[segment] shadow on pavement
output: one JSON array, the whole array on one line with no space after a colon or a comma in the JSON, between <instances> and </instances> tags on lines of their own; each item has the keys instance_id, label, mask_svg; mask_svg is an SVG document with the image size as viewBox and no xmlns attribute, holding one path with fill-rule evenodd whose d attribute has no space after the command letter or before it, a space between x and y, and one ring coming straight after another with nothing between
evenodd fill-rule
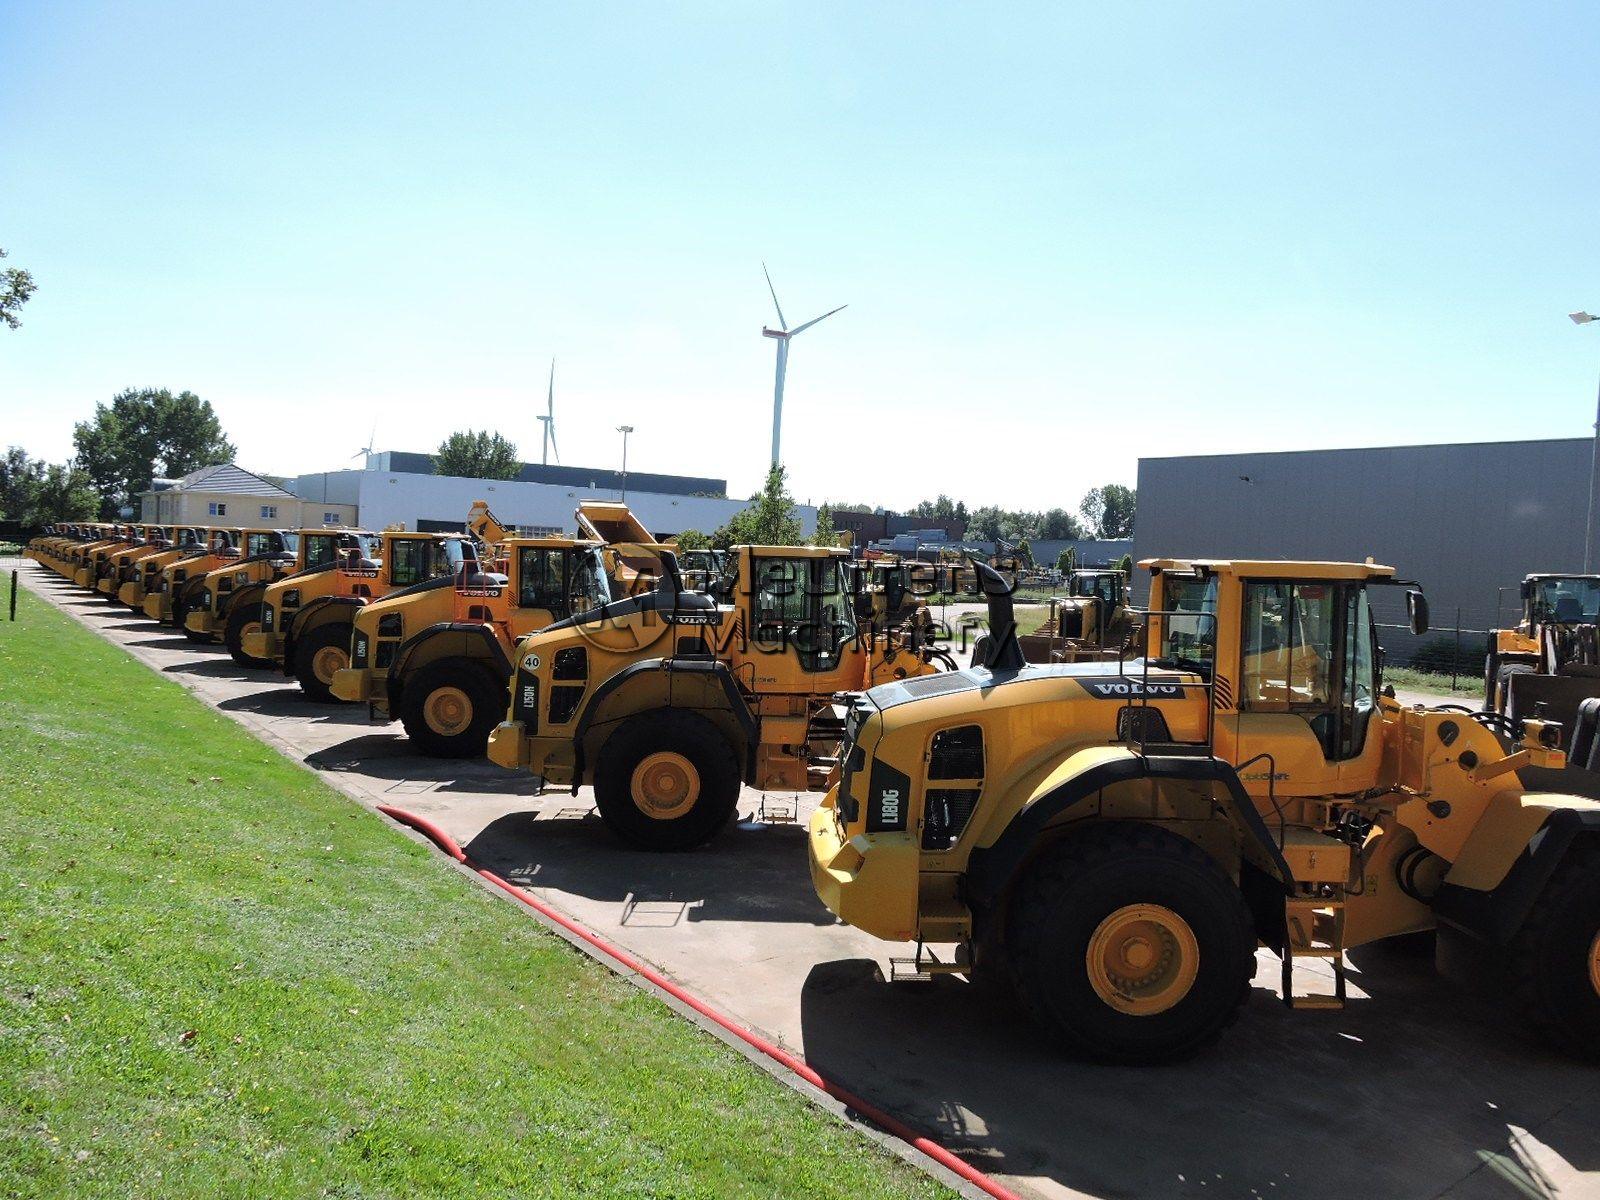
<instances>
[{"instance_id":1,"label":"shadow on pavement","mask_svg":"<svg viewBox=\"0 0 1600 1200\"><path fill-rule=\"evenodd\" d=\"M633 905L669 902L680 906L685 920L767 922L830 926L836 923L812 891L805 865L806 830L801 826L743 823L731 827L708 845L687 852L661 853L629 848L610 832L586 800L548 791L543 809L556 815L517 812L493 820L464 846L472 858L516 883L599 901L631 901Z\"/></svg>"},{"instance_id":2,"label":"shadow on pavement","mask_svg":"<svg viewBox=\"0 0 1600 1200\"><path fill-rule=\"evenodd\" d=\"M304 762L318 770L345 771L380 780L403 783L435 783L429 792L501 795L508 797L530 797L539 795L539 779L524 772L506 770L484 759L436 759L416 752L397 722L391 725L373 726L393 732L363 734L305 756ZM356 724L366 723L365 709L358 705L342 706Z\"/></svg>"},{"instance_id":3,"label":"shadow on pavement","mask_svg":"<svg viewBox=\"0 0 1600 1200\"><path fill-rule=\"evenodd\" d=\"M1261 984L1276 972L1276 960L1259 976L1240 1018L1216 1045L1184 1064L1144 1068L1109 1067L1074 1060L1053 1049L1016 1007L952 976L921 984L887 984L871 960L841 959L812 967L801 997L804 1056L822 1073L899 1113L987 1172L1044 1177L1095 1196L1437 1197L1509 1150L1512 1127L1533 1130L1550 1121L1549 1147L1579 1171L1600 1168L1600 1071L1559 1058L1515 1036L1519 1026L1498 1003L1464 996L1433 973L1431 959L1371 946L1352 954L1352 983L1372 993L1341 1012L1292 1012ZM1285 1132L1308 1125L1321 1131L1314 1141ZM1486 1194L1518 1194L1493 1174L1497 1187Z\"/></svg>"},{"instance_id":4,"label":"shadow on pavement","mask_svg":"<svg viewBox=\"0 0 1600 1200\"><path fill-rule=\"evenodd\" d=\"M215 647L223 652L220 658L214 657L204 661L175 663L160 668L164 673L183 674L211 678L223 678L245 681L252 680L258 676L258 672L248 668L242 668L233 662L223 647ZM208 649L211 647L194 647L194 649Z\"/></svg>"},{"instance_id":5,"label":"shadow on pavement","mask_svg":"<svg viewBox=\"0 0 1600 1200\"><path fill-rule=\"evenodd\" d=\"M357 725L366 723L365 713L358 706L322 704L306 699L297 685L279 684L261 691L216 702L217 709L230 712L244 712L271 717L297 717L324 724ZM240 668L241 675L267 676L269 672ZM363 761L363 767L371 766Z\"/></svg>"}]
</instances>

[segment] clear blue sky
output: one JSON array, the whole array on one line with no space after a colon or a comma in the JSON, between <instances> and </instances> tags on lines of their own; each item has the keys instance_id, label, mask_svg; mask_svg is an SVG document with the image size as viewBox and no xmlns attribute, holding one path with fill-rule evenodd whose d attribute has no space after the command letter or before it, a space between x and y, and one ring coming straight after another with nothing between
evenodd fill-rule
<instances>
[{"instance_id":1,"label":"clear blue sky","mask_svg":"<svg viewBox=\"0 0 1600 1200\"><path fill-rule=\"evenodd\" d=\"M21 4L0 5L0 241L40 284L20 332L0 334L0 439L55 458L69 453L71 424L125 385L191 388L215 403L246 467L289 474L348 462L377 420L379 448L427 449L463 423L499 427L536 458L547 362L558 356L557 422L564 462L615 464L619 422L635 424L632 467L726 476L737 493L755 486L767 456L773 347L759 332L772 315L759 267L767 259L792 322L845 302L849 309L794 342L784 453L797 496L906 504L942 489L976 503L1069 508L1091 483L1134 480L1138 455L1585 434L1593 418L1600 326L1575 329L1563 314L1600 305L1596 242L1600 180L1600 15L1581 6L1479 5L892 5L709 3L686 5Z\"/></svg>"}]
</instances>

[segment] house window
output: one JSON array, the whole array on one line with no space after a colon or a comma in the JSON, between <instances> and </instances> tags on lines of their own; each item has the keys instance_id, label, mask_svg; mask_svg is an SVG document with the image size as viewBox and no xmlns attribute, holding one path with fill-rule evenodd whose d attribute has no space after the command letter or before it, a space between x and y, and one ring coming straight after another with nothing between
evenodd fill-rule
<instances>
[{"instance_id":1,"label":"house window","mask_svg":"<svg viewBox=\"0 0 1600 1200\"><path fill-rule=\"evenodd\" d=\"M331 525L340 523L340 514L336 512L324 512L322 518L323 524Z\"/></svg>"},{"instance_id":2,"label":"house window","mask_svg":"<svg viewBox=\"0 0 1600 1200\"><path fill-rule=\"evenodd\" d=\"M208 505L208 514L212 516L226 516L227 506L225 502L210 502Z\"/></svg>"},{"instance_id":3,"label":"house window","mask_svg":"<svg viewBox=\"0 0 1600 1200\"><path fill-rule=\"evenodd\" d=\"M265 505L260 506L260 515L261 519L266 520L276 519L277 515L277 506Z\"/></svg>"}]
</instances>

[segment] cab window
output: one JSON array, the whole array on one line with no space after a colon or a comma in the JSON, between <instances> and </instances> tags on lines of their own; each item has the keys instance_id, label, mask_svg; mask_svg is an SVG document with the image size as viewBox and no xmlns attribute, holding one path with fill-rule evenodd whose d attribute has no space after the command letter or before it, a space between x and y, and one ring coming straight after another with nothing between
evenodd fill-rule
<instances>
[{"instance_id":1,"label":"cab window","mask_svg":"<svg viewBox=\"0 0 1600 1200\"><path fill-rule=\"evenodd\" d=\"M1172 614L1159 619L1160 636L1157 662L1209 672L1216 653L1216 620L1218 585L1216 577L1185 577L1163 576L1161 608Z\"/></svg>"},{"instance_id":2,"label":"cab window","mask_svg":"<svg viewBox=\"0 0 1600 1200\"><path fill-rule=\"evenodd\" d=\"M1274 581L1244 583L1244 620L1239 708L1243 711L1294 713L1308 722L1329 761L1342 761L1360 755L1376 703L1377 680L1372 619L1365 587L1358 584Z\"/></svg>"},{"instance_id":3,"label":"cab window","mask_svg":"<svg viewBox=\"0 0 1600 1200\"><path fill-rule=\"evenodd\" d=\"M557 620L602 604L608 599L604 577L589 554L576 556L560 548L523 547L519 551L518 578L518 602L520 607L549 610Z\"/></svg>"},{"instance_id":4,"label":"cab window","mask_svg":"<svg viewBox=\"0 0 1600 1200\"><path fill-rule=\"evenodd\" d=\"M802 667L810 671L832 670L838 663L841 647L854 637L857 629L846 564L835 558L754 558L756 641L796 647Z\"/></svg>"},{"instance_id":5,"label":"cab window","mask_svg":"<svg viewBox=\"0 0 1600 1200\"><path fill-rule=\"evenodd\" d=\"M334 561L336 554L336 537L332 535L308 535L304 561L307 568L317 567Z\"/></svg>"},{"instance_id":6,"label":"cab window","mask_svg":"<svg viewBox=\"0 0 1600 1200\"><path fill-rule=\"evenodd\" d=\"M251 532L247 536L246 556L251 557L271 553L276 547L272 534L264 532Z\"/></svg>"}]
</instances>

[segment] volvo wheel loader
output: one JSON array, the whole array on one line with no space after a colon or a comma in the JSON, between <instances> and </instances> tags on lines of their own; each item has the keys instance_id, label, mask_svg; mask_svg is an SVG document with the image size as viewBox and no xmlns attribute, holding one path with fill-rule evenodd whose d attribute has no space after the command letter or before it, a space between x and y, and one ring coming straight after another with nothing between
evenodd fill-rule
<instances>
[{"instance_id":1,"label":"volvo wheel loader","mask_svg":"<svg viewBox=\"0 0 1600 1200\"><path fill-rule=\"evenodd\" d=\"M173 541L161 549L148 553L131 562L116 593L118 601L136 612L143 612L145 597L158 590L164 568L177 560L203 553L211 538L212 530L209 526L176 527Z\"/></svg>"},{"instance_id":2,"label":"volvo wheel loader","mask_svg":"<svg viewBox=\"0 0 1600 1200\"><path fill-rule=\"evenodd\" d=\"M455 576L466 563L475 572L478 561L474 540L467 536L409 532L391 528L376 537L358 534L364 550L344 552L331 568L316 568L276 581L264 591L260 613L261 630L243 636L240 646L249 657L279 663L284 674L296 678L307 698L323 703L339 703L331 688L337 673L350 665L351 634L357 612L377 599L416 585Z\"/></svg>"},{"instance_id":3,"label":"volvo wheel loader","mask_svg":"<svg viewBox=\"0 0 1600 1200\"><path fill-rule=\"evenodd\" d=\"M423 753L437 757L482 757L490 731L508 710L512 656L521 637L606 603L612 594L600 543L562 538L503 538L496 543L508 572L488 572L469 562L457 576L437 578L375 601L356 615L352 633L350 666L337 674L331 690L339 700L367 703L370 715L383 720L400 720L409 738Z\"/></svg>"},{"instance_id":4,"label":"volvo wheel loader","mask_svg":"<svg viewBox=\"0 0 1600 1200\"><path fill-rule=\"evenodd\" d=\"M104 561L109 554L135 544L142 538L134 525L118 524L107 535L97 540L75 548L70 556L72 563L71 581L78 587L93 591Z\"/></svg>"},{"instance_id":5,"label":"volvo wheel loader","mask_svg":"<svg viewBox=\"0 0 1600 1200\"><path fill-rule=\"evenodd\" d=\"M517 648L508 717L490 735L489 757L501 766L531 771L552 785L593 785L599 813L611 829L634 845L657 849L681 849L708 841L733 814L742 781L769 791L801 791L822 782L841 733L832 697L877 681L923 675L939 669L941 649L859 630L844 552L823 547L733 547L721 601L683 588L675 558L668 550L654 553L654 588L625 595L524 638Z\"/></svg>"},{"instance_id":6,"label":"volvo wheel loader","mask_svg":"<svg viewBox=\"0 0 1600 1200\"><path fill-rule=\"evenodd\" d=\"M225 640L235 597L253 585L268 583L285 575L294 568L298 552L298 535L291 530L245 530L241 545L241 556L208 572L202 577L195 600L187 609L184 624L185 633L193 640L203 643Z\"/></svg>"},{"instance_id":7,"label":"volvo wheel loader","mask_svg":"<svg viewBox=\"0 0 1600 1200\"><path fill-rule=\"evenodd\" d=\"M840 777L810 821L810 867L818 896L843 921L890 941L916 941L919 971L989 978L1014 991L1043 1029L1075 1053L1132 1064L1180 1058L1218 1036L1248 995L1259 944L1282 955L1284 1000L1294 1008L1342 1006L1345 950L1381 939L1437 928L1442 963L1486 960L1504 971L1525 1022L1573 1054L1600 1051L1600 780L1595 701L1581 719L1571 766L1557 724L1457 706L1402 706L1384 686L1368 593L1400 584L1390 567L1348 563L1155 560L1143 656L1114 662L1031 665L1006 641L970 670L870 688L849 703ZM1292 965L1310 959L1328 964L1332 996L1296 996ZM924 943L957 943L954 962L931 962ZM1426 631L1426 601L1408 591L1414 632ZM990 595L991 622L1007 628L1010 598Z\"/></svg>"},{"instance_id":8,"label":"volvo wheel loader","mask_svg":"<svg viewBox=\"0 0 1600 1200\"><path fill-rule=\"evenodd\" d=\"M1053 597L1049 602L1049 615L1040 630L1018 638L1025 660L1038 663L1106 660L1118 657L1121 648L1136 632L1139 619L1129 603L1126 577L1118 570L1082 570L1070 572L1066 597Z\"/></svg>"},{"instance_id":9,"label":"volvo wheel loader","mask_svg":"<svg viewBox=\"0 0 1600 1200\"><path fill-rule=\"evenodd\" d=\"M143 538L134 545L112 554L98 582L98 590L114 603L119 602L121 588L129 579L137 577L140 563L169 549L183 540L192 540L192 530L180 531L177 527L169 526L146 526Z\"/></svg>"},{"instance_id":10,"label":"volvo wheel loader","mask_svg":"<svg viewBox=\"0 0 1600 1200\"><path fill-rule=\"evenodd\" d=\"M205 545L175 559L162 568L159 576L147 577L143 608L146 615L162 624L169 624L182 631L187 611L199 590L205 575L224 563L242 556L237 544L242 530L225 528L213 528L208 531Z\"/></svg>"},{"instance_id":11,"label":"volvo wheel loader","mask_svg":"<svg viewBox=\"0 0 1600 1200\"><path fill-rule=\"evenodd\" d=\"M1600 575L1531 574L1521 584L1522 613L1515 628L1490 630L1485 669L1485 707L1515 720L1532 715L1561 723L1570 734L1575 729L1577 709L1582 701L1600 695Z\"/></svg>"}]
</instances>

